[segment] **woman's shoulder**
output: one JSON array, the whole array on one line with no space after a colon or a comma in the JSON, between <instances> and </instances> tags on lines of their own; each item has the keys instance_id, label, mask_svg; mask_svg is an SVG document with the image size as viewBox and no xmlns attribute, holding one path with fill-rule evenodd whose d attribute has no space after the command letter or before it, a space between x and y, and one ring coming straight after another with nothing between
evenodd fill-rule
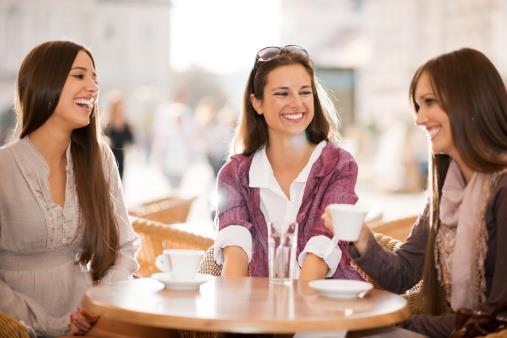
<instances>
[{"instance_id":1,"label":"woman's shoulder","mask_svg":"<svg viewBox=\"0 0 507 338\"><path fill-rule=\"evenodd\" d=\"M222 170L233 171L238 171L243 170L250 166L251 162L253 158L253 155L235 154L231 156L230 156L226 163L224 165L222 169Z\"/></svg>"},{"instance_id":2,"label":"woman's shoulder","mask_svg":"<svg viewBox=\"0 0 507 338\"><path fill-rule=\"evenodd\" d=\"M492 187L491 193L491 197L489 207L494 209L496 205L502 209L507 208L507 171L500 174L494 182Z\"/></svg>"},{"instance_id":3,"label":"woman's shoulder","mask_svg":"<svg viewBox=\"0 0 507 338\"><path fill-rule=\"evenodd\" d=\"M100 150L99 154L100 153L102 157L102 165L103 167L105 172L107 172L113 170L117 170L117 163L113 153L110 147L107 143L103 142L99 142Z\"/></svg>"},{"instance_id":4,"label":"woman's shoulder","mask_svg":"<svg viewBox=\"0 0 507 338\"><path fill-rule=\"evenodd\" d=\"M357 170L357 165L356 161L352 155L346 150L334 143L335 142L328 141L326 145L323 149L321 154L320 159L322 163L322 170L327 171L336 170L341 171L348 168L352 170Z\"/></svg>"},{"instance_id":5,"label":"woman's shoulder","mask_svg":"<svg viewBox=\"0 0 507 338\"><path fill-rule=\"evenodd\" d=\"M21 144L23 139L18 139L11 142L0 146L0 154L4 155L14 150L14 151L19 148Z\"/></svg>"},{"instance_id":6,"label":"woman's shoulder","mask_svg":"<svg viewBox=\"0 0 507 338\"><path fill-rule=\"evenodd\" d=\"M16 154L20 154L25 151L23 149L23 144L22 140L16 140L14 141L4 145L0 146L0 166L11 165L16 156Z\"/></svg>"},{"instance_id":7,"label":"woman's shoulder","mask_svg":"<svg viewBox=\"0 0 507 338\"><path fill-rule=\"evenodd\" d=\"M332 141L327 141L327 142L322 152L332 156L338 156L342 158L344 160L351 160L355 161L353 155L349 152Z\"/></svg>"},{"instance_id":8,"label":"woman's shoulder","mask_svg":"<svg viewBox=\"0 0 507 338\"><path fill-rule=\"evenodd\" d=\"M103 159L104 159L109 162L111 161L115 161L114 159L114 155L112 151L110 146L104 141L100 141L99 144L100 153Z\"/></svg>"},{"instance_id":9,"label":"woman's shoulder","mask_svg":"<svg viewBox=\"0 0 507 338\"><path fill-rule=\"evenodd\" d=\"M507 188L507 168L505 171L501 173L498 180L498 185L496 185L500 188Z\"/></svg>"},{"instance_id":10,"label":"woman's shoulder","mask_svg":"<svg viewBox=\"0 0 507 338\"><path fill-rule=\"evenodd\" d=\"M228 183L236 182L235 184L241 182L243 185L248 179L248 175L252 161L253 155L236 154L231 156L220 170L218 174L218 180L221 182L230 182Z\"/></svg>"}]
</instances>

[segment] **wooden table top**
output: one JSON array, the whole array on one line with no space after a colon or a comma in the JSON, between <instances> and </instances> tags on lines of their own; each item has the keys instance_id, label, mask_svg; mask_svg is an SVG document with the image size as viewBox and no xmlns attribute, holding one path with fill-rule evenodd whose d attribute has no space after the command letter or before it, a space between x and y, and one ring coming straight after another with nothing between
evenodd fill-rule
<instances>
[{"instance_id":1,"label":"wooden table top","mask_svg":"<svg viewBox=\"0 0 507 338\"><path fill-rule=\"evenodd\" d=\"M137 324L163 328L244 333L288 333L300 331L325 331L343 329L352 330L365 329L386 326L406 319L410 314L404 297L381 290L374 289L361 299L344 300L325 297L309 287L307 283L297 281L291 285L273 284L266 278L254 278L248 277L234 279L214 278L192 291L180 291L165 289L161 283L150 278L127 281L110 286L95 287L88 290L83 298L83 306L104 317Z\"/></svg>"}]
</instances>

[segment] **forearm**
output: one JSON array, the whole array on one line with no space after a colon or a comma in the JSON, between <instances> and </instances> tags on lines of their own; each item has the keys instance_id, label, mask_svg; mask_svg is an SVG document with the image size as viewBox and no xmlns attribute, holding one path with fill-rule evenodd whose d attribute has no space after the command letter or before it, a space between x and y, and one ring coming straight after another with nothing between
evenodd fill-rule
<instances>
[{"instance_id":1,"label":"forearm","mask_svg":"<svg viewBox=\"0 0 507 338\"><path fill-rule=\"evenodd\" d=\"M238 246L228 246L223 248L224 262L222 272L222 276L227 277L243 277L248 276L248 256L242 248Z\"/></svg>"},{"instance_id":2,"label":"forearm","mask_svg":"<svg viewBox=\"0 0 507 338\"><path fill-rule=\"evenodd\" d=\"M114 265L110 268L108 270L104 277L102 278L101 283L108 284L120 280L125 280L129 278L138 268L138 264L135 258L137 252L139 248L139 239L136 238L124 243L120 248L119 248L116 261Z\"/></svg>"},{"instance_id":3,"label":"forearm","mask_svg":"<svg viewBox=\"0 0 507 338\"><path fill-rule=\"evenodd\" d=\"M328 272L329 268L323 259L311 253L307 253L303 263L300 276L300 280L305 281L320 279L325 279Z\"/></svg>"},{"instance_id":4,"label":"forearm","mask_svg":"<svg viewBox=\"0 0 507 338\"><path fill-rule=\"evenodd\" d=\"M33 299L21 293L15 291L7 284L0 280L0 312L4 312L17 319L22 321L28 326L35 330L38 335L51 336L55 336L63 334L67 331L69 323L69 318L67 314L60 317L54 317L49 314L46 309Z\"/></svg>"},{"instance_id":5,"label":"forearm","mask_svg":"<svg viewBox=\"0 0 507 338\"><path fill-rule=\"evenodd\" d=\"M371 233L366 245L367 246L361 255L355 246L349 245L349 254L359 267L378 283L383 288L389 291L397 293L402 293L414 286L420 280L422 271L423 261L423 252L406 250L403 246L396 253L383 248L375 239Z\"/></svg>"}]
</instances>

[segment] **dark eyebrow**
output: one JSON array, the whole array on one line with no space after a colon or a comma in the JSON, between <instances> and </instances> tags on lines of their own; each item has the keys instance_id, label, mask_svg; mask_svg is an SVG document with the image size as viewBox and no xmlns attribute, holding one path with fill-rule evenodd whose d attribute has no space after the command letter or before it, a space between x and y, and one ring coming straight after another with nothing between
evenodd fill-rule
<instances>
[{"instance_id":1,"label":"dark eyebrow","mask_svg":"<svg viewBox=\"0 0 507 338\"><path fill-rule=\"evenodd\" d=\"M272 88L272 92L279 90L287 90L290 88L286 87L282 86L283 87L277 87L273 89Z\"/></svg>"},{"instance_id":2,"label":"dark eyebrow","mask_svg":"<svg viewBox=\"0 0 507 338\"><path fill-rule=\"evenodd\" d=\"M289 90L289 87L283 86L279 87L277 87L272 90L272 92L279 90ZM298 90L305 89L309 89L313 88L309 85L305 85L303 86Z\"/></svg>"},{"instance_id":3,"label":"dark eyebrow","mask_svg":"<svg viewBox=\"0 0 507 338\"><path fill-rule=\"evenodd\" d=\"M428 96L435 96L434 93L430 92L426 92L426 93L419 95L420 96L415 99L424 99Z\"/></svg>"},{"instance_id":4,"label":"dark eyebrow","mask_svg":"<svg viewBox=\"0 0 507 338\"><path fill-rule=\"evenodd\" d=\"M78 67L74 67L70 70L72 71L73 70L81 70L86 72L87 70L88 72L88 69L84 67L82 67L76 66ZM95 79L96 77L96 72L94 71L93 70L92 75Z\"/></svg>"}]
</instances>

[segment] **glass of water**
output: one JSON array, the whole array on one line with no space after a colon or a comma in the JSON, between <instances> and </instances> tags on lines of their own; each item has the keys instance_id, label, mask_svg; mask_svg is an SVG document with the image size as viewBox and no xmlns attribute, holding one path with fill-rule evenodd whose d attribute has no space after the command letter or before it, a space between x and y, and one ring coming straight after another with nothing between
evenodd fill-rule
<instances>
[{"instance_id":1,"label":"glass of water","mask_svg":"<svg viewBox=\"0 0 507 338\"><path fill-rule=\"evenodd\" d=\"M292 282L294 278L294 272L296 261L297 240L298 226L297 222L290 223L288 226L282 226L270 222L268 225L268 260L269 278L271 282L284 283Z\"/></svg>"}]
</instances>

